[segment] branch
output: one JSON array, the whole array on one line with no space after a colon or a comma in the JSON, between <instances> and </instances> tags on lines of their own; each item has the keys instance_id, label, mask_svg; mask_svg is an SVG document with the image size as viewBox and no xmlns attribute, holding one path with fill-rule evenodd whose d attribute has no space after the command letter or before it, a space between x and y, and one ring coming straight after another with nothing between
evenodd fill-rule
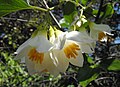
<instances>
[{"instance_id":1,"label":"branch","mask_svg":"<svg viewBox=\"0 0 120 87\"><path fill-rule=\"evenodd\" d=\"M60 29L61 29L61 26L51 11L49 11L49 13L52 18ZM49 9L49 7L46 2L47 1L43 0L44 3L47 9Z\"/></svg>"}]
</instances>

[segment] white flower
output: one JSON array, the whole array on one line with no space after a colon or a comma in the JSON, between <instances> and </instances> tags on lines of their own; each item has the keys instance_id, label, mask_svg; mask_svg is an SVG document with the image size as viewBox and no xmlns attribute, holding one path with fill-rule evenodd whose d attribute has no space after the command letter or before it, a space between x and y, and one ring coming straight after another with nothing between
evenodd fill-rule
<instances>
[{"instance_id":1,"label":"white flower","mask_svg":"<svg viewBox=\"0 0 120 87\"><path fill-rule=\"evenodd\" d=\"M76 41L70 40L70 37L68 40L66 36L67 36L68 32L61 32L60 30L59 33L55 39L53 39L54 37L53 35L50 39L52 38L52 44L54 44L54 45L51 50L47 54L42 64L39 63L34 65L36 65L36 68L37 72L41 73L43 71L39 70L39 69L43 67L44 67L44 70L47 71L54 75L55 76L56 76L61 72L65 72L67 69L69 65L69 63L73 64L73 65L81 67L83 66L83 62L84 60L80 46ZM58 32L54 32L57 33L58 33ZM74 39L73 37L72 39ZM52 59L52 63L51 61Z\"/></svg>"},{"instance_id":2,"label":"white flower","mask_svg":"<svg viewBox=\"0 0 120 87\"><path fill-rule=\"evenodd\" d=\"M24 61L25 61L28 71L31 74L39 73L40 74L45 72L49 72L55 76L56 76L61 72L65 72L69 65L69 63L70 63L76 66L82 67L83 65L83 61L84 61L83 57L82 52L90 53L94 51L91 50L90 43L93 42L91 38L90 38L86 35L76 31L69 32L63 32L59 31L59 34L56 30L50 38L50 41L47 40L44 36L39 34L34 37L33 37L29 39L25 42L17 49L17 53L18 53L15 58L16 59L20 59Z\"/></svg>"},{"instance_id":3,"label":"white flower","mask_svg":"<svg viewBox=\"0 0 120 87\"><path fill-rule=\"evenodd\" d=\"M90 43L94 42L93 41L90 37L89 39L89 36L88 36L76 31L71 31L73 32L59 32L59 33L56 39L55 40L54 42L53 40L54 46L51 51L51 55L54 61L55 59L56 61L56 66L58 66L53 68L54 70L52 71L56 70L60 72L65 72L69 65L69 63L70 63L76 66L82 67L83 65L84 58L83 57L82 52L91 53L93 53L92 49L91 51Z\"/></svg>"},{"instance_id":4,"label":"white flower","mask_svg":"<svg viewBox=\"0 0 120 87\"><path fill-rule=\"evenodd\" d=\"M91 21L89 25L90 29L90 37L91 37L95 40L101 40L105 38L106 38L106 34L103 32L107 32L110 33L111 29L108 25L104 24L96 24L92 22Z\"/></svg>"},{"instance_id":5,"label":"white flower","mask_svg":"<svg viewBox=\"0 0 120 87\"><path fill-rule=\"evenodd\" d=\"M56 59L56 63L57 67L54 67L53 70L54 72L56 70L60 72L65 72L67 69L69 65L69 63L70 63L76 66L82 67L83 65L84 58L83 57L80 47L75 41L67 40L66 41L62 49L58 50L60 49L53 49L51 55L52 56L55 61Z\"/></svg>"},{"instance_id":6,"label":"white flower","mask_svg":"<svg viewBox=\"0 0 120 87\"><path fill-rule=\"evenodd\" d=\"M41 65L45 62L44 61L48 60L47 61L49 60L48 64L53 66L55 66L55 63L54 65L52 58L51 60L50 56L48 56L49 53L48 52L52 47L53 45L42 35L37 35L34 37L29 39L25 42L18 48L16 52L17 52L17 54L15 58L16 59L21 59L22 62L25 62L29 73L32 74L37 73L36 66L36 64L41 64ZM46 66L42 67L41 67L40 65L39 71L43 72L44 70L45 72Z\"/></svg>"}]
</instances>

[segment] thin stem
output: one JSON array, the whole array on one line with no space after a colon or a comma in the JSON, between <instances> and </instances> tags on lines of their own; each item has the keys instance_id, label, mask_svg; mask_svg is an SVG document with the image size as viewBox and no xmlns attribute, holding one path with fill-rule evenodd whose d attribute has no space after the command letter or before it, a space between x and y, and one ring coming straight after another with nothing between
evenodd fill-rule
<instances>
[{"instance_id":1,"label":"thin stem","mask_svg":"<svg viewBox=\"0 0 120 87\"><path fill-rule=\"evenodd\" d=\"M48 9L46 9L35 6L31 6L31 8L38 10L47 12L48 11L50 10Z\"/></svg>"},{"instance_id":2,"label":"thin stem","mask_svg":"<svg viewBox=\"0 0 120 87\"><path fill-rule=\"evenodd\" d=\"M81 11L80 15L80 19L82 17L83 13L83 9L79 10Z\"/></svg>"},{"instance_id":3,"label":"thin stem","mask_svg":"<svg viewBox=\"0 0 120 87\"><path fill-rule=\"evenodd\" d=\"M49 10L49 13L50 15L53 19L59 28L61 29L61 26L51 11ZM47 9L49 9L50 9L45 0L43 0L44 3Z\"/></svg>"},{"instance_id":4,"label":"thin stem","mask_svg":"<svg viewBox=\"0 0 120 87\"><path fill-rule=\"evenodd\" d=\"M90 7L93 3L94 2L90 2L86 7L86 9Z\"/></svg>"},{"instance_id":5,"label":"thin stem","mask_svg":"<svg viewBox=\"0 0 120 87\"><path fill-rule=\"evenodd\" d=\"M69 0L69 2L73 3L77 6L79 6L83 8L86 8L80 4L75 2L76 1Z\"/></svg>"}]
</instances>

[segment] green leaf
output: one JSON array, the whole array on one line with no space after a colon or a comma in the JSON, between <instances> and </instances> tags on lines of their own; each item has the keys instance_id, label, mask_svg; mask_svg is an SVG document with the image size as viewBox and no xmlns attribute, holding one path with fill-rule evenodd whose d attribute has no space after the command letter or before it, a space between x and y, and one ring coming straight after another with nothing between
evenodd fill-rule
<instances>
[{"instance_id":1,"label":"green leaf","mask_svg":"<svg viewBox=\"0 0 120 87\"><path fill-rule=\"evenodd\" d=\"M75 10L73 13L72 11L72 13L68 15L64 15L64 17L67 23L68 22L70 25L74 20L74 18L77 13Z\"/></svg>"},{"instance_id":2,"label":"green leaf","mask_svg":"<svg viewBox=\"0 0 120 87\"><path fill-rule=\"evenodd\" d=\"M92 76L90 76L92 77L84 81L81 81L80 84L82 87L86 87L90 82L96 79L99 75L100 74L96 73Z\"/></svg>"},{"instance_id":3,"label":"green leaf","mask_svg":"<svg viewBox=\"0 0 120 87\"><path fill-rule=\"evenodd\" d=\"M115 59L110 65L108 68L108 70L119 71L120 69L120 60L116 59Z\"/></svg>"},{"instance_id":4,"label":"green leaf","mask_svg":"<svg viewBox=\"0 0 120 87\"><path fill-rule=\"evenodd\" d=\"M72 13L76 10L75 5L74 3L68 1L63 7L63 15L70 15Z\"/></svg>"},{"instance_id":5,"label":"green leaf","mask_svg":"<svg viewBox=\"0 0 120 87\"><path fill-rule=\"evenodd\" d=\"M84 12L85 17L89 18L92 14L93 10L91 7L89 7L85 9Z\"/></svg>"},{"instance_id":6,"label":"green leaf","mask_svg":"<svg viewBox=\"0 0 120 87\"><path fill-rule=\"evenodd\" d=\"M109 17L111 17L113 15L114 11L113 7L111 3L106 4L103 8L103 12L104 12L101 18L102 19Z\"/></svg>"},{"instance_id":7,"label":"green leaf","mask_svg":"<svg viewBox=\"0 0 120 87\"><path fill-rule=\"evenodd\" d=\"M86 5L88 1L89 0L81 0L81 3L84 5Z\"/></svg>"},{"instance_id":8,"label":"green leaf","mask_svg":"<svg viewBox=\"0 0 120 87\"><path fill-rule=\"evenodd\" d=\"M105 60L100 63L100 67L101 67L108 70L113 71L120 71L120 60L116 59L107 59Z\"/></svg>"},{"instance_id":9,"label":"green leaf","mask_svg":"<svg viewBox=\"0 0 120 87\"><path fill-rule=\"evenodd\" d=\"M23 0L0 0L0 17L5 16L5 15L10 13L13 12L20 10L29 9L33 8L29 5Z\"/></svg>"},{"instance_id":10,"label":"green leaf","mask_svg":"<svg viewBox=\"0 0 120 87\"><path fill-rule=\"evenodd\" d=\"M77 75L77 78L80 83L82 87L86 87L90 82L96 79L99 75L100 69L98 68L92 68L88 66L87 66L80 68Z\"/></svg>"},{"instance_id":11,"label":"green leaf","mask_svg":"<svg viewBox=\"0 0 120 87\"><path fill-rule=\"evenodd\" d=\"M110 66L113 62L115 59L104 59L104 61L103 59L99 65L99 67L101 67L105 69L109 69L107 68L110 67Z\"/></svg>"},{"instance_id":12,"label":"green leaf","mask_svg":"<svg viewBox=\"0 0 120 87\"><path fill-rule=\"evenodd\" d=\"M93 57L91 57L87 55L87 59L88 63L93 64L94 64L94 62L92 58Z\"/></svg>"},{"instance_id":13,"label":"green leaf","mask_svg":"<svg viewBox=\"0 0 120 87\"><path fill-rule=\"evenodd\" d=\"M61 23L61 25L67 28L71 26L71 25L74 21L74 19L77 13L75 10L74 12L73 12L69 15L64 15L63 23Z\"/></svg>"},{"instance_id":14,"label":"green leaf","mask_svg":"<svg viewBox=\"0 0 120 87\"><path fill-rule=\"evenodd\" d=\"M94 9L92 12L93 15L97 15L98 14L98 10Z\"/></svg>"},{"instance_id":15,"label":"green leaf","mask_svg":"<svg viewBox=\"0 0 120 87\"><path fill-rule=\"evenodd\" d=\"M76 0L76 3L79 3L80 1L81 0Z\"/></svg>"},{"instance_id":16,"label":"green leaf","mask_svg":"<svg viewBox=\"0 0 120 87\"><path fill-rule=\"evenodd\" d=\"M78 78L76 78L80 81L84 81L90 78L95 74L98 73L99 69L100 68L92 68L88 66L87 66L80 68L78 72Z\"/></svg>"},{"instance_id":17,"label":"green leaf","mask_svg":"<svg viewBox=\"0 0 120 87\"><path fill-rule=\"evenodd\" d=\"M77 10L76 9L76 5L73 3L69 1L67 2L66 3L63 7L63 14L64 18L60 21L61 26L66 28L71 27L71 25L73 22L75 18L76 14L78 14Z\"/></svg>"}]
</instances>

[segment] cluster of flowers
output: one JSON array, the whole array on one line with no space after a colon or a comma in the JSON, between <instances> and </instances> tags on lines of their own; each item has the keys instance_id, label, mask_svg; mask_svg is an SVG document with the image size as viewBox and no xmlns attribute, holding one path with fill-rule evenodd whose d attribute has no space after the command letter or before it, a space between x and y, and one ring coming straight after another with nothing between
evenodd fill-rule
<instances>
[{"instance_id":1,"label":"cluster of flowers","mask_svg":"<svg viewBox=\"0 0 120 87\"><path fill-rule=\"evenodd\" d=\"M102 24L96 24L91 22L89 25L90 29L90 32L88 33L85 28L83 31L77 31L63 32L59 30L56 30L51 27L50 28L49 41L46 37L46 36L39 31L34 36L30 38L19 47L16 52L17 52L15 59L19 60L20 58L21 62L25 62L27 67L28 71L31 75L36 73L41 74L47 72L48 72L53 75L56 76L61 72L65 72L69 65L69 63L70 63L76 66L81 67L83 66L84 59L82 53L94 53L94 49L95 47L96 41L106 38L106 33L104 32L108 32L112 30L110 28L108 25Z\"/></svg>"}]
</instances>

